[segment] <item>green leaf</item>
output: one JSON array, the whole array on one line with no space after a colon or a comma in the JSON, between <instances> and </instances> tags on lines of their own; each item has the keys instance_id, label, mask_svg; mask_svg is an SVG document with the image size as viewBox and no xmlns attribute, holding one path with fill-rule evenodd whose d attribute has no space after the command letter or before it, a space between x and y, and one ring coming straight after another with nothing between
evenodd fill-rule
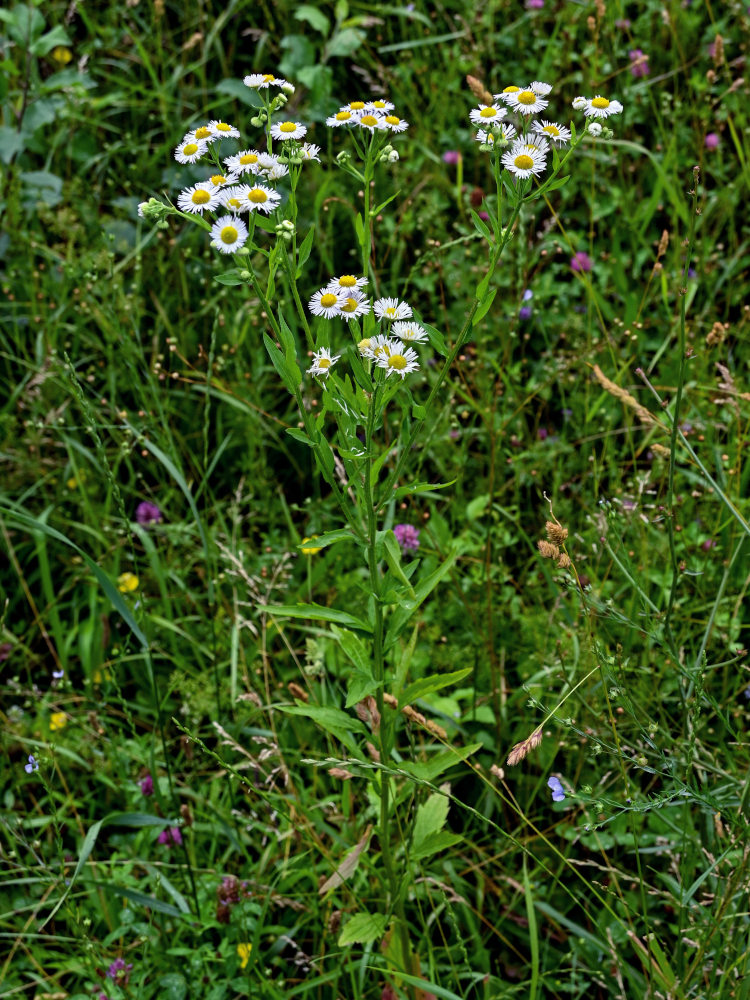
<instances>
[{"instance_id":1,"label":"green leaf","mask_svg":"<svg viewBox=\"0 0 750 1000\"><path fill-rule=\"evenodd\" d=\"M413 848L410 855L412 859L417 860L422 859L444 850L448 849L458 843L462 842L464 838L460 835L444 831L428 836Z\"/></svg>"},{"instance_id":2,"label":"green leaf","mask_svg":"<svg viewBox=\"0 0 750 1000\"><path fill-rule=\"evenodd\" d=\"M225 78L212 88L214 92L227 95L238 100L245 105L257 108L263 107L263 102L257 91L247 87L243 83L241 79L235 78Z\"/></svg>"},{"instance_id":3,"label":"green leaf","mask_svg":"<svg viewBox=\"0 0 750 1000\"><path fill-rule=\"evenodd\" d=\"M414 403L412 407L412 414L415 419L420 420L424 420L426 416L426 410L424 406L420 404Z\"/></svg>"},{"instance_id":4,"label":"green leaf","mask_svg":"<svg viewBox=\"0 0 750 1000\"><path fill-rule=\"evenodd\" d=\"M351 944L368 944L383 937L387 924L388 919L386 914L370 914L363 911L354 915L343 928L338 940L338 945L342 947Z\"/></svg>"},{"instance_id":5,"label":"green leaf","mask_svg":"<svg viewBox=\"0 0 750 1000\"><path fill-rule=\"evenodd\" d=\"M459 682L469 675L473 668L468 667L459 670L444 674L428 676L417 680L410 684L399 696L399 707L412 704L418 700L441 689Z\"/></svg>"},{"instance_id":6,"label":"green leaf","mask_svg":"<svg viewBox=\"0 0 750 1000\"><path fill-rule=\"evenodd\" d=\"M391 571L406 588L409 595L412 599L416 599L416 595L411 582L405 573L401 565L401 550L393 531L389 530L383 533L384 553L387 563Z\"/></svg>"},{"instance_id":7,"label":"green leaf","mask_svg":"<svg viewBox=\"0 0 750 1000\"><path fill-rule=\"evenodd\" d=\"M306 542L300 542L297 548L300 549L303 547L310 548L323 548L341 541L349 541L354 539L355 537L352 531L348 529L336 529L329 532L309 538Z\"/></svg>"},{"instance_id":8,"label":"green leaf","mask_svg":"<svg viewBox=\"0 0 750 1000\"><path fill-rule=\"evenodd\" d=\"M470 214L475 227L479 232L482 235L490 242L494 242L493 234L476 212L472 209L470 209Z\"/></svg>"},{"instance_id":9,"label":"green leaf","mask_svg":"<svg viewBox=\"0 0 750 1000\"><path fill-rule=\"evenodd\" d=\"M406 486L400 487L396 490L394 495L396 499L417 494L429 494L433 492L447 488L455 484L457 480L455 479L446 483L434 483L420 482Z\"/></svg>"},{"instance_id":10,"label":"green leaf","mask_svg":"<svg viewBox=\"0 0 750 1000\"><path fill-rule=\"evenodd\" d=\"M313 441L301 429L294 427L289 427L285 429L287 434L296 440L310 447L314 447Z\"/></svg>"},{"instance_id":11,"label":"green leaf","mask_svg":"<svg viewBox=\"0 0 750 1000\"><path fill-rule=\"evenodd\" d=\"M241 278L239 269L235 268L217 275L214 275L214 281L226 286L233 286L243 284L246 282Z\"/></svg>"},{"instance_id":12,"label":"green leaf","mask_svg":"<svg viewBox=\"0 0 750 1000\"><path fill-rule=\"evenodd\" d=\"M307 4L303 4L296 8L294 15L295 19L309 23L315 29L325 36L327 35L330 27L328 19L323 12L316 8Z\"/></svg>"},{"instance_id":13,"label":"green leaf","mask_svg":"<svg viewBox=\"0 0 750 1000\"><path fill-rule=\"evenodd\" d=\"M298 261L295 276L296 281L300 278L302 271L304 265L308 259L312 248L316 228L312 226L306 236L298 250Z\"/></svg>"},{"instance_id":14,"label":"green leaf","mask_svg":"<svg viewBox=\"0 0 750 1000\"><path fill-rule=\"evenodd\" d=\"M256 608L257 611L267 613L272 616L304 619L310 621L327 621L349 628L354 628L368 633L372 632L372 626L368 623L349 613L311 603L307 604L300 603L296 605L289 605L269 606L261 605Z\"/></svg>"},{"instance_id":15,"label":"green leaf","mask_svg":"<svg viewBox=\"0 0 750 1000\"><path fill-rule=\"evenodd\" d=\"M326 48L326 55L328 59L338 56L346 57L352 55L360 46L365 41L366 37L364 32L355 28L345 28L335 34L331 39Z\"/></svg>"},{"instance_id":16,"label":"green leaf","mask_svg":"<svg viewBox=\"0 0 750 1000\"><path fill-rule=\"evenodd\" d=\"M50 912L36 929L40 932L55 915L71 892L74 885L80 873L83 869L92 851L103 823L103 821L97 821L89 828L84 839L79 857L75 869L71 878L67 884L66 889Z\"/></svg>"},{"instance_id":17,"label":"green leaf","mask_svg":"<svg viewBox=\"0 0 750 1000\"><path fill-rule=\"evenodd\" d=\"M130 813L114 813L106 817L103 821L108 826L116 825L139 828L137 827L155 826L164 827L168 825L168 821L161 817L155 815L138 812Z\"/></svg>"},{"instance_id":18,"label":"green leaf","mask_svg":"<svg viewBox=\"0 0 750 1000\"><path fill-rule=\"evenodd\" d=\"M60 24L47 32L34 42L30 47L29 51L35 56L40 57L44 57L56 46L70 46L70 39L64 28Z\"/></svg>"},{"instance_id":19,"label":"green leaf","mask_svg":"<svg viewBox=\"0 0 750 1000\"><path fill-rule=\"evenodd\" d=\"M382 684L372 676L371 671L365 672L356 669L350 674L347 689L347 696L345 704L345 708L350 708L360 702L369 695L374 694Z\"/></svg>"},{"instance_id":20,"label":"green leaf","mask_svg":"<svg viewBox=\"0 0 750 1000\"><path fill-rule=\"evenodd\" d=\"M138 891L118 886L108 885L107 889L115 895L129 900L138 905L170 916L179 917L183 915L180 909L172 905L157 898Z\"/></svg>"},{"instance_id":21,"label":"green leaf","mask_svg":"<svg viewBox=\"0 0 750 1000\"><path fill-rule=\"evenodd\" d=\"M483 300L478 307L474 315L472 322L472 326L476 326L484 317L491 307L493 303L498 290L498 288L494 288Z\"/></svg>"},{"instance_id":22,"label":"green leaf","mask_svg":"<svg viewBox=\"0 0 750 1000\"><path fill-rule=\"evenodd\" d=\"M355 231L358 242L360 246L364 245L365 241L364 224L362 215L358 213L355 218Z\"/></svg>"},{"instance_id":23,"label":"green leaf","mask_svg":"<svg viewBox=\"0 0 750 1000\"><path fill-rule=\"evenodd\" d=\"M0 125L0 160L6 164L10 163L14 156L22 151L25 147L25 137L23 133L6 125Z\"/></svg>"},{"instance_id":24,"label":"green leaf","mask_svg":"<svg viewBox=\"0 0 750 1000\"><path fill-rule=\"evenodd\" d=\"M299 368L295 365L296 372L290 368L284 356L265 332L263 338L269 358L290 394L295 395L298 388L302 380ZM295 376L299 376L296 381Z\"/></svg>"},{"instance_id":25,"label":"green leaf","mask_svg":"<svg viewBox=\"0 0 750 1000\"><path fill-rule=\"evenodd\" d=\"M447 795L440 793L433 793L417 808L412 837L412 850L416 850L420 844L430 836L436 834L442 829L446 822L450 803Z\"/></svg>"},{"instance_id":26,"label":"green leaf","mask_svg":"<svg viewBox=\"0 0 750 1000\"><path fill-rule=\"evenodd\" d=\"M158 986L158 996L164 1000L184 1000L188 992L188 984L186 979L181 973L169 973L160 977L157 982Z\"/></svg>"},{"instance_id":27,"label":"green leaf","mask_svg":"<svg viewBox=\"0 0 750 1000\"><path fill-rule=\"evenodd\" d=\"M476 300L481 303L487 294L488 289L491 276L491 272L489 270L483 278L477 287L475 294Z\"/></svg>"},{"instance_id":28,"label":"green leaf","mask_svg":"<svg viewBox=\"0 0 750 1000\"><path fill-rule=\"evenodd\" d=\"M352 632L332 626L331 631L344 652L358 671L371 674L372 668L372 659L368 647Z\"/></svg>"},{"instance_id":29,"label":"green leaf","mask_svg":"<svg viewBox=\"0 0 750 1000\"><path fill-rule=\"evenodd\" d=\"M461 762L482 748L484 744L479 743L468 746L442 751L427 761L404 761L400 768L418 779L431 782L450 767Z\"/></svg>"},{"instance_id":30,"label":"green leaf","mask_svg":"<svg viewBox=\"0 0 750 1000\"><path fill-rule=\"evenodd\" d=\"M416 598L412 607L407 607L398 608L390 617L388 630L384 647L388 649L393 645L415 611L439 583L451 570L458 556L458 550L451 553L440 566L425 578L416 584L415 589Z\"/></svg>"},{"instance_id":31,"label":"green leaf","mask_svg":"<svg viewBox=\"0 0 750 1000\"><path fill-rule=\"evenodd\" d=\"M356 717L340 709L329 706L319 706L301 702L294 706L278 706L278 710L286 714L301 716L313 720L320 728L329 733L352 750L357 746L352 738L353 733L368 734L364 724Z\"/></svg>"}]
</instances>

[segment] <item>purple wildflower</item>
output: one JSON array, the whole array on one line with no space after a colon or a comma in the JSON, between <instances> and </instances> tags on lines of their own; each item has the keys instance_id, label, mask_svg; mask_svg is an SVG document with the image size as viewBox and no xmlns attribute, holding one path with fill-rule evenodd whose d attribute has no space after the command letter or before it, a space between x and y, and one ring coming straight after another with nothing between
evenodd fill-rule
<instances>
[{"instance_id":1,"label":"purple wildflower","mask_svg":"<svg viewBox=\"0 0 750 1000\"><path fill-rule=\"evenodd\" d=\"M579 251L574 254L570 261L570 265L573 270L577 272L590 272L593 266L593 262L587 253L583 251Z\"/></svg>"},{"instance_id":2,"label":"purple wildflower","mask_svg":"<svg viewBox=\"0 0 750 1000\"><path fill-rule=\"evenodd\" d=\"M169 846L173 844L178 845L182 844L182 836L179 827L170 827L159 834L158 839L158 843Z\"/></svg>"},{"instance_id":3,"label":"purple wildflower","mask_svg":"<svg viewBox=\"0 0 750 1000\"><path fill-rule=\"evenodd\" d=\"M455 150L446 150L442 155L442 161L449 165L454 165L458 164L461 159L461 153Z\"/></svg>"},{"instance_id":4,"label":"purple wildflower","mask_svg":"<svg viewBox=\"0 0 750 1000\"><path fill-rule=\"evenodd\" d=\"M615 27L623 31L628 30L631 26L631 21L626 18L615 20Z\"/></svg>"},{"instance_id":5,"label":"purple wildflower","mask_svg":"<svg viewBox=\"0 0 750 1000\"><path fill-rule=\"evenodd\" d=\"M10 643L2 643L0 646L0 663L8 659L13 648Z\"/></svg>"},{"instance_id":6,"label":"purple wildflower","mask_svg":"<svg viewBox=\"0 0 750 1000\"><path fill-rule=\"evenodd\" d=\"M530 10L535 9L543 9L544 5L544 0L526 0L526 8Z\"/></svg>"},{"instance_id":7,"label":"purple wildflower","mask_svg":"<svg viewBox=\"0 0 750 1000\"><path fill-rule=\"evenodd\" d=\"M523 321L530 319L532 315L532 308L529 306L522 306L519 311L519 318Z\"/></svg>"},{"instance_id":8,"label":"purple wildflower","mask_svg":"<svg viewBox=\"0 0 750 1000\"><path fill-rule=\"evenodd\" d=\"M140 790L142 795L147 797L152 795L154 789L152 776L148 773L139 783Z\"/></svg>"},{"instance_id":9,"label":"purple wildflower","mask_svg":"<svg viewBox=\"0 0 750 1000\"><path fill-rule=\"evenodd\" d=\"M121 958L117 958L112 962L107 971L106 976L120 985L126 985L129 981L131 971L133 967L132 963L127 963Z\"/></svg>"},{"instance_id":10,"label":"purple wildflower","mask_svg":"<svg viewBox=\"0 0 750 1000\"><path fill-rule=\"evenodd\" d=\"M552 791L552 798L554 802L559 802L565 800L565 792L559 779L553 776L548 779L547 785Z\"/></svg>"},{"instance_id":11,"label":"purple wildflower","mask_svg":"<svg viewBox=\"0 0 750 1000\"><path fill-rule=\"evenodd\" d=\"M399 524L394 526L393 530L402 552L415 551L419 548L419 529L409 524Z\"/></svg>"},{"instance_id":12,"label":"purple wildflower","mask_svg":"<svg viewBox=\"0 0 750 1000\"><path fill-rule=\"evenodd\" d=\"M143 501L137 505L135 516L137 523L145 527L149 527L162 521L162 513L157 505L149 501Z\"/></svg>"},{"instance_id":13,"label":"purple wildflower","mask_svg":"<svg viewBox=\"0 0 750 1000\"><path fill-rule=\"evenodd\" d=\"M28 763L26 763L25 768L26 773L30 774L39 770L39 763L31 753L28 757Z\"/></svg>"},{"instance_id":14,"label":"purple wildflower","mask_svg":"<svg viewBox=\"0 0 750 1000\"><path fill-rule=\"evenodd\" d=\"M717 133L712 132L705 135L704 145L707 150L714 150L718 147L720 143L720 139Z\"/></svg>"},{"instance_id":15,"label":"purple wildflower","mask_svg":"<svg viewBox=\"0 0 750 1000\"><path fill-rule=\"evenodd\" d=\"M490 217L488 213L485 211L479 211L478 214L479 218L483 220L484 221L489 221Z\"/></svg>"},{"instance_id":16,"label":"purple wildflower","mask_svg":"<svg viewBox=\"0 0 750 1000\"><path fill-rule=\"evenodd\" d=\"M648 56L640 48L629 51L628 55L631 61L630 71L633 76L637 78L644 77L649 75L650 69L648 62Z\"/></svg>"}]
</instances>

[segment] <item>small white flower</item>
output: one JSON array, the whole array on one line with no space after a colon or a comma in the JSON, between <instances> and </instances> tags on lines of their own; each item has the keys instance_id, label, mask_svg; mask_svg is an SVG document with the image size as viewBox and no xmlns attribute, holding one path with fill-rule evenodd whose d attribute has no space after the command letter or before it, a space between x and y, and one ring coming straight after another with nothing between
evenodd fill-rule
<instances>
[{"instance_id":1,"label":"small white flower","mask_svg":"<svg viewBox=\"0 0 750 1000\"><path fill-rule=\"evenodd\" d=\"M515 127L508 123L503 122L494 127L494 131L479 130L474 138L477 142L491 146L500 138L504 139L509 142L516 138L517 133Z\"/></svg>"},{"instance_id":2,"label":"small white flower","mask_svg":"<svg viewBox=\"0 0 750 1000\"><path fill-rule=\"evenodd\" d=\"M529 89L539 96L545 97L551 92L552 86L543 82L535 81L529 85Z\"/></svg>"},{"instance_id":3,"label":"small white flower","mask_svg":"<svg viewBox=\"0 0 750 1000\"><path fill-rule=\"evenodd\" d=\"M271 134L274 138L285 141L293 139L302 139L307 132L307 127L298 122L285 121L271 126Z\"/></svg>"},{"instance_id":4,"label":"small white flower","mask_svg":"<svg viewBox=\"0 0 750 1000\"><path fill-rule=\"evenodd\" d=\"M380 358L387 357L396 341L384 334L379 334L371 338L366 338L358 343L358 347L362 356L372 360L379 361Z\"/></svg>"},{"instance_id":5,"label":"small white flower","mask_svg":"<svg viewBox=\"0 0 750 1000\"><path fill-rule=\"evenodd\" d=\"M237 176L232 174L227 175L223 174L212 174L209 179L210 183L216 188L219 189L232 184L237 180Z\"/></svg>"},{"instance_id":6,"label":"small white flower","mask_svg":"<svg viewBox=\"0 0 750 1000\"><path fill-rule=\"evenodd\" d=\"M220 120L214 120L209 122L208 126L212 131L212 138L240 138L240 133L238 129Z\"/></svg>"},{"instance_id":7,"label":"small white flower","mask_svg":"<svg viewBox=\"0 0 750 1000\"><path fill-rule=\"evenodd\" d=\"M359 277L349 274L343 274L337 278L333 278L326 287L326 290L335 292L337 294L347 295L364 287L368 282L367 277Z\"/></svg>"},{"instance_id":8,"label":"small white flower","mask_svg":"<svg viewBox=\"0 0 750 1000\"><path fill-rule=\"evenodd\" d=\"M384 116L370 112L364 113L358 113L356 120L356 124L360 127L372 133L383 130L388 128Z\"/></svg>"},{"instance_id":9,"label":"small white flower","mask_svg":"<svg viewBox=\"0 0 750 1000\"><path fill-rule=\"evenodd\" d=\"M288 81L280 78L276 78L273 74L261 74L257 73L244 76L243 83L248 87L254 89L266 89L271 85L284 88Z\"/></svg>"},{"instance_id":10,"label":"small white flower","mask_svg":"<svg viewBox=\"0 0 750 1000\"><path fill-rule=\"evenodd\" d=\"M341 316L346 320L357 319L369 313L371 308L370 302L360 290L352 290L341 295Z\"/></svg>"},{"instance_id":11,"label":"small white flower","mask_svg":"<svg viewBox=\"0 0 750 1000\"><path fill-rule=\"evenodd\" d=\"M299 154L303 160L308 161L314 160L320 162L319 152L320 154L320 146L309 143L304 143L300 149Z\"/></svg>"},{"instance_id":12,"label":"small white flower","mask_svg":"<svg viewBox=\"0 0 750 1000\"><path fill-rule=\"evenodd\" d=\"M184 143L191 140L202 141L208 141L214 137L215 133L211 125L202 125L187 133L183 140Z\"/></svg>"},{"instance_id":13,"label":"small white flower","mask_svg":"<svg viewBox=\"0 0 750 1000\"><path fill-rule=\"evenodd\" d=\"M349 111L357 114L363 112L368 108L368 104L361 100L354 100L340 107L339 111Z\"/></svg>"},{"instance_id":14,"label":"small white flower","mask_svg":"<svg viewBox=\"0 0 750 1000\"><path fill-rule=\"evenodd\" d=\"M220 199L216 188L210 181L206 181L189 187L180 192L177 199L177 207L184 212L201 214L206 210L213 210L219 205Z\"/></svg>"},{"instance_id":15,"label":"small white flower","mask_svg":"<svg viewBox=\"0 0 750 1000\"><path fill-rule=\"evenodd\" d=\"M323 348L313 353L313 364L307 369L308 373L316 376L325 377L329 374L330 370L340 358L340 355L332 356L329 348Z\"/></svg>"},{"instance_id":16,"label":"small white flower","mask_svg":"<svg viewBox=\"0 0 750 1000\"><path fill-rule=\"evenodd\" d=\"M537 150L546 156L549 152L550 147L546 135L536 134L527 134L519 137L514 144L514 146L522 144L528 149Z\"/></svg>"},{"instance_id":17,"label":"small white flower","mask_svg":"<svg viewBox=\"0 0 750 1000\"><path fill-rule=\"evenodd\" d=\"M473 109L470 113L470 120L475 124L482 126L487 126L500 121L507 115L507 110L495 104L489 105L480 104L478 109Z\"/></svg>"},{"instance_id":18,"label":"small white flower","mask_svg":"<svg viewBox=\"0 0 750 1000\"><path fill-rule=\"evenodd\" d=\"M384 113L388 113L394 110L395 106L392 102L379 98L366 102L366 109Z\"/></svg>"},{"instance_id":19,"label":"small white flower","mask_svg":"<svg viewBox=\"0 0 750 1000\"><path fill-rule=\"evenodd\" d=\"M208 148L207 141L191 140L181 144L175 151L175 159L182 164L188 164L196 162L204 156Z\"/></svg>"},{"instance_id":20,"label":"small white flower","mask_svg":"<svg viewBox=\"0 0 750 1000\"><path fill-rule=\"evenodd\" d=\"M409 319L412 315L412 309L407 303L399 301L397 298L382 298L375 301L373 307L376 317L380 320L391 321Z\"/></svg>"},{"instance_id":21,"label":"small white flower","mask_svg":"<svg viewBox=\"0 0 750 1000\"><path fill-rule=\"evenodd\" d=\"M525 89L508 95L505 99L509 107L521 114L528 115L540 112L546 108L549 102L538 95L532 89Z\"/></svg>"},{"instance_id":22,"label":"small white flower","mask_svg":"<svg viewBox=\"0 0 750 1000\"><path fill-rule=\"evenodd\" d=\"M220 202L225 208L235 214L238 214L250 211L250 204L247 198L250 189L249 185L243 184L241 185L235 185L222 189L219 195Z\"/></svg>"},{"instance_id":23,"label":"small white flower","mask_svg":"<svg viewBox=\"0 0 750 1000\"><path fill-rule=\"evenodd\" d=\"M601 135L603 130L603 126L597 121L592 121L589 125L588 130L589 134L593 136L597 137Z\"/></svg>"},{"instance_id":24,"label":"small white flower","mask_svg":"<svg viewBox=\"0 0 750 1000\"><path fill-rule=\"evenodd\" d=\"M571 133L569 129L563 126L543 119L541 122L535 121L532 125L532 131L541 136L545 136L558 146L565 145L571 138Z\"/></svg>"},{"instance_id":25,"label":"small white flower","mask_svg":"<svg viewBox=\"0 0 750 1000\"><path fill-rule=\"evenodd\" d=\"M496 100L501 100L508 103L510 97L520 92L522 88L514 85L508 85L501 93L493 95Z\"/></svg>"},{"instance_id":26,"label":"small white flower","mask_svg":"<svg viewBox=\"0 0 750 1000\"><path fill-rule=\"evenodd\" d=\"M395 133L399 133L404 131L409 127L409 123L392 114L390 114L385 117L385 123L388 129Z\"/></svg>"},{"instance_id":27,"label":"small white flower","mask_svg":"<svg viewBox=\"0 0 750 1000\"><path fill-rule=\"evenodd\" d=\"M357 123L357 115L353 112L346 110L341 110L335 114L330 116L326 119L326 123L329 127L350 126Z\"/></svg>"},{"instance_id":28,"label":"small white flower","mask_svg":"<svg viewBox=\"0 0 750 1000\"><path fill-rule=\"evenodd\" d=\"M606 118L611 115L621 113L624 107L616 100L611 101L597 94L593 99L586 99L583 110L586 117L601 118Z\"/></svg>"},{"instance_id":29,"label":"small white flower","mask_svg":"<svg viewBox=\"0 0 750 1000\"><path fill-rule=\"evenodd\" d=\"M250 211L254 211L259 210L267 214L276 209L281 199L280 194L274 190L263 185L258 184L249 188L246 196Z\"/></svg>"},{"instance_id":30,"label":"small white flower","mask_svg":"<svg viewBox=\"0 0 750 1000\"><path fill-rule=\"evenodd\" d=\"M340 315L342 302L344 301L344 296L336 293L324 287L314 294L308 302L308 307L313 315L322 316L329 319L334 317Z\"/></svg>"},{"instance_id":31,"label":"small white flower","mask_svg":"<svg viewBox=\"0 0 750 1000\"><path fill-rule=\"evenodd\" d=\"M224 164L230 172L240 175L246 173L256 174L258 170L258 164L260 153L256 150L245 150L224 159Z\"/></svg>"},{"instance_id":32,"label":"small white flower","mask_svg":"<svg viewBox=\"0 0 750 1000\"><path fill-rule=\"evenodd\" d=\"M144 209L148 204L148 202L143 202L138 204L137 214L139 218L144 218Z\"/></svg>"},{"instance_id":33,"label":"small white flower","mask_svg":"<svg viewBox=\"0 0 750 1000\"><path fill-rule=\"evenodd\" d=\"M388 153L388 162L393 163L398 162L399 158L399 153L394 149Z\"/></svg>"},{"instance_id":34,"label":"small white flower","mask_svg":"<svg viewBox=\"0 0 750 1000\"><path fill-rule=\"evenodd\" d=\"M388 376L395 374L404 379L406 375L418 370L419 366L417 354L412 348L406 348L402 342L397 340L392 342L389 353L378 357L377 362L378 367L385 369Z\"/></svg>"},{"instance_id":35,"label":"small white flower","mask_svg":"<svg viewBox=\"0 0 750 1000\"><path fill-rule=\"evenodd\" d=\"M280 162L278 162L269 167L262 169L260 172L264 179L271 181L276 181L289 174L289 169L287 165Z\"/></svg>"},{"instance_id":36,"label":"small white flower","mask_svg":"<svg viewBox=\"0 0 750 1000\"><path fill-rule=\"evenodd\" d=\"M393 336L406 343L424 342L428 340L428 336L423 327L416 323L402 321L398 321L393 323L391 330Z\"/></svg>"},{"instance_id":37,"label":"small white flower","mask_svg":"<svg viewBox=\"0 0 750 1000\"><path fill-rule=\"evenodd\" d=\"M587 103L587 99L583 96L579 96L574 99L572 103L572 107L576 110L582 110L586 107Z\"/></svg>"},{"instance_id":38,"label":"small white flower","mask_svg":"<svg viewBox=\"0 0 750 1000\"><path fill-rule=\"evenodd\" d=\"M502 156L502 163L511 173L522 179L542 173L546 166L546 159L544 153L532 144L516 141L510 150Z\"/></svg>"},{"instance_id":39,"label":"small white flower","mask_svg":"<svg viewBox=\"0 0 750 1000\"><path fill-rule=\"evenodd\" d=\"M233 216L221 216L213 225L210 235L215 246L223 253L233 253L244 245L248 237L248 230L243 221Z\"/></svg>"}]
</instances>

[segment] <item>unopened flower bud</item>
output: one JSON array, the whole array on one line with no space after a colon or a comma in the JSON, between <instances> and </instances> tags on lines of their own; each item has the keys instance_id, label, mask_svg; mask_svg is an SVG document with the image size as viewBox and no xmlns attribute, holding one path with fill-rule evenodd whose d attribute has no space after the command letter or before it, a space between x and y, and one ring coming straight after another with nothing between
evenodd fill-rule
<instances>
[{"instance_id":1,"label":"unopened flower bud","mask_svg":"<svg viewBox=\"0 0 750 1000\"><path fill-rule=\"evenodd\" d=\"M347 150L343 150L336 156L336 160L338 164L343 164L347 162L351 159L351 153Z\"/></svg>"},{"instance_id":2,"label":"unopened flower bud","mask_svg":"<svg viewBox=\"0 0 750 1000\"><path fill-rule=\"evenodd\" d=\"M393 163L397 162L399 159L399 154L394 148L388 155L388 162Z\"/></svg>"},{"instance_id":3,"label":"unopened flower bud","mask_svg":"<svg viewBox=\"0 0 750 1000\"><path fill-rule=\"evenodd\" d=\"M597 137L601 135L603 130L602 125L598 122L590 122L588 130L590 135Z\"/></svg>"},{"instance_id":4,"label":"unopened flower bud","mask_svg":"<svg viewBox=\"0 0 750 1000\"><path fill-rule=\"evenodd\" d=\"M281 91L286 94L290 95L294 94L295 90L294 85L286 81L282 86Z\"/></svg>"}]
</instances>

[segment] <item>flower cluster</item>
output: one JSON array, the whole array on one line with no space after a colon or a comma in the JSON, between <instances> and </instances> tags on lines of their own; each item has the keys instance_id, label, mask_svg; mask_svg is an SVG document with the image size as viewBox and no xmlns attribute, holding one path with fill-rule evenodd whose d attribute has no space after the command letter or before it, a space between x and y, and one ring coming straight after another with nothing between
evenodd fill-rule
<instances>
[{"instance_id":1,"label":"flower cluster","mask_svg":"<svg viewBox=\"0 0 750 1000\"><path fill-rule=\"evenodd\" d=\"M562 148L572 140L571 128L548 119L532 120L532 116L541 114L549 105L548 96L552 89L549 84L536 80L524 87L509 85L500 93L493 95L486 94L484 100L492 99L492 104L482 103L470 112L471 123L479 127L475 137L482 147L491 151L503 149L502 164L511 174L520 179L542 175L546 169L550 148ZM583 111L587 119L605 118L622 111L622 104L597 96L591 99L580 97L573 102L573 107ZM598 122L587 123L587 131L593 135L601 135L603 130ZM509 111L518 116L515 125L505 120Z\"/></svg>"},{"instance_id":2,"label":"flower cluster","mask_svg":"<svg viewBox=\"0 0 750 1000\"><path fill-rule=\"evenodd\" d=\"M389 101L382 99L368 101L353 101L339 108L338 112L329 116L326 120L326 125L333 128L343 127L357 128L369 133L382 132L401 133L409 127L409 123L398 117L394 112L395 106Z\"/></svg>"}]
</instances>

